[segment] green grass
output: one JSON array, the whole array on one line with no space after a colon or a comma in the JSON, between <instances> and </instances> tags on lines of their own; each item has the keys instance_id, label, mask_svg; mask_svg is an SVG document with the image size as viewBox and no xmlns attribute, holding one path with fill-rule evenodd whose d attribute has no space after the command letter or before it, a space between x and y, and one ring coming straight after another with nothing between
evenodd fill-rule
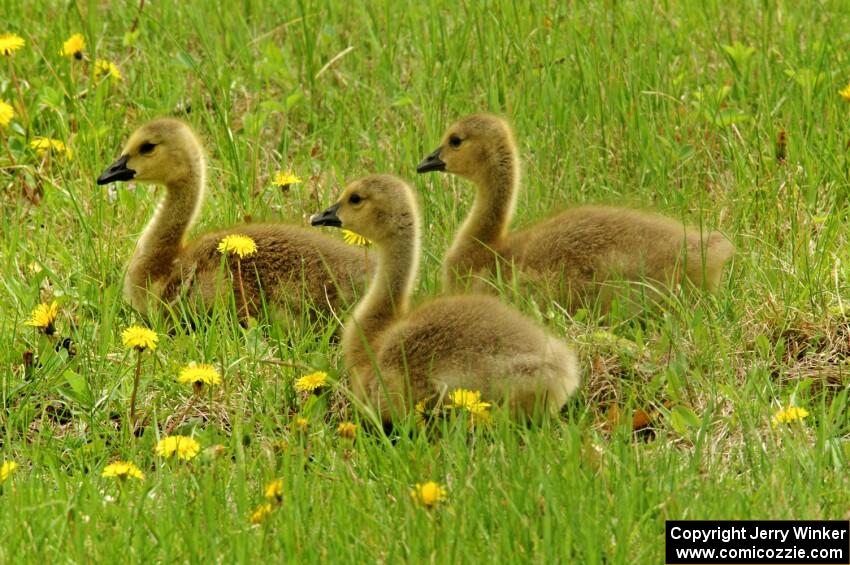
<instances>
[{"instance_id":1,"label":"green grass","mask_svg":"<svg viewBox=\"0 0 850 565\"><path fill-rule=\"evenodd\" d=\"M191 3L149 2L140 15L137 36L126 36L138 11L136 3L0 1L3 29L26 37L27 47L1 61L0 99L13 103L19 115L2 131L16 164L0 146L0 458L21 465L0 490L0 561L136 562L285 561L567 561L593 563L661 562L665 519L846 518L850 502L848 394L848 151L850 106L838 94L850 77L850 5L836 1L623 2L291 2ZM406 421L388 438L363 424L354 443L336 436L337 423L359 417L339 390L307 406L293 391L292 379L317 368L345 381L332 327L322 325L289 332L279 322L245 331L224 315L190 335L167 336L165 321L153 320L161 340L157 350L144 356L139 409L153 421L137 439L119 424L128 412L135 357L121 346L120 332L142 319L122 301L121 286L126 260L161 191L123 185L113 194L94 183L136 125L191 105L187 118L204 137L210 156L210 193L196 232L252 218L301 222L331 202L345 180L370 172L392 172L414 181L424 206L424 250L418 297L439 294L439 259L472 201L469 183L443 175L415 176L415 164L436 146L447 123L466 113L488 110L511 117L525 162L516 225L524 225L577 202L614 202L650 207L693 224L722 229L739 247L717 296L684 297L639 320L615 317L604 326L519 296L512 302L578 348L586 381L559 419L526 430L497 413L492 428L470 434L464 421L443 421L427 434ZM223 372L226 384L200 400L174 431L194 435L207 450L190 464L165 463L154 455L155 441L184 410L192 392L175 381L179 368L191 361L212 362ZM62 304L57 330L77 344L73 359L24 324L35 304L56 299ZM274 477L285 481L283 504L259 527L248 519ZM430 512L413 503L407 492L428 479L447 486L448 499ZM118 457L136 462L148 477L122 488L99 472ZM27 146L33 136L57 137L74 150L73 160L39 157ZM71 61L56 54L74 31L87 37L86 62ZM811 416L791 426L771 426L772 414L791 403L807 408ZM124 81L91 80L95 57L117 62ZM307 180L286 193L270 185L273 172L290 168ZM650 413L654 434L633 434L628 420L634 408ZM312 421L306 435L293 431L292 420L305 412ZM787 134L787 159L777 162L776 139ZM29 373L22 360L27 349L36 353L37 366ZM611 424L612 405L626 418L622 425ZM28 121L10 72L15 69Z\"/></svg>"}]
</instances>

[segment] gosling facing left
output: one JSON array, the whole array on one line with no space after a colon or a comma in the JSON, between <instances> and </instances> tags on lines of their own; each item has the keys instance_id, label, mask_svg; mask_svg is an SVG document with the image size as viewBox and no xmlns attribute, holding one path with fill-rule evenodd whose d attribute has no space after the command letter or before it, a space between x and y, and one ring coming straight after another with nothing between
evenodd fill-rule
<instances>
[{"instance_id":1,"label":"gosling facing left","mask_svg":"<svg viewBox=\"0 0 850 565\"><path fill-rule=\"evenodd\" d=\"M366 296L362 299L345 325L341 342L353 392L363 402L378 412L384 421L408 413L418 401L440 399L454 389L480 390L483 400L494 402L505 401L515 414L532 415L538 412L557 412L579 385L580 377L575 354L562 340L551 335L517 311L493 297L471 295L436 298L410 310L410 296L417 273L420 248L420 215L412 189L403 180L387 175L373 175L356 180L347 186L335 204L312 218L313 225L343 227L360 233L374 242L377 254L377 266Z\"/></svg>"},{"instance_id":2,"label":"gosling facing left","mask_svg":"<svg viewBox=\"0 0 850 565\"><path fill-rule=\"evenodd\" d=\"M241 269L245 298L235 296L242 316L255 315L266 301L275 310L296 318L306 309L311 313L336 310L353 301L357 290L364 287L370 266L362 251L307 228L279 223L241 225L205 234L190 242L186 237L200 210L206 190L206 163L201 143L188 124L176 119L157 119L141 127L130 137L119 158L98 177L97 184L102 185L118 181L139 181L165 185L165 195L141 236L130 259L124 286L125 299L144 315L154 308L170 303L183 293L200 300L202 309L207 309L230 288L221 284L222 257L217 248L223 237L232 234L244 235L254 240L258 251L241 259ZM227 277L236 277L236 261L228 256Z\"/></svg>"},{"instance_id":3,"label":"gosling facing left","mask_svg":"<svg viewBox=\"0 0 850 565\"><path fill-rule=\"evenodd\" d=\"M516 272L536 290L544 290L570 309L598 304L602 311L607 311L614 296L627 298L631 291L638 290L641 295L648 290L651 298L668 293L685 279L712 292L718 288L723 267L736 251L731 242L719 232L700 230L656 213L611 206L579 206L562 211L547 219L517 231L510 230L520 184L520 160L511 126L501 118L486 113L463 117L448 128L440 146L419 164L417 172L444 171L462 176L476 185L476 194L472 208L447 253L444 266L444 284L449 288L463 288L473 279Z\"/></svg>"}]
</instances>

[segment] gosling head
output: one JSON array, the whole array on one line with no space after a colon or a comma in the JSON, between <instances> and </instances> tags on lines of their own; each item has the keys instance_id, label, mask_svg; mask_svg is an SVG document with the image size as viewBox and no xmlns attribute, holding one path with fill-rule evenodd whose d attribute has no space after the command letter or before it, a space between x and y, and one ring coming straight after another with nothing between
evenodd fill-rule
<instances>
[{"instance_id":1,"label":"gosling head","mask_svg":"<svg viewBox=\"0 0 850 565\"><path fill-rule=\"evenodd\" d=\"M416 233L418 222L416 203L413 191L408 184L399 178L389 175L371 175L355 180L346 186L336 203L322 212L312 216L311 221L312 226L326 226L341 227L355 232L371 240L380 246L397 238L404 238Z\"/></svg>"},{"instance_id":2,"label":"gosling head","mask_svg":"<svg viewBox=\"0 0 850 565\"><path fill-rule=\"evenodd\" d=\"M515 146L511 129L505 120L489 114L475 114L463 118L451 125L446 132L440 146L421 161L417 168L418 174L434 171L443 171L460 175L474 182L479 180L489 171L504 164L506 156L512 152Z\"/></svg>"},{"instance_id":3,"label":"gosling head","mask_svg":"<svg viewBox=\"0 0 850 565\"><path fill-rule=\"evenodd\" d=\"M118 181L136 180L168 185L197 172L197 165L203 158L199 142L189 125L179 120L164 118L149 122L134 132L124 148L120 157L97 178L97 184L102 185Z\"/></svg>"}]
</instances>

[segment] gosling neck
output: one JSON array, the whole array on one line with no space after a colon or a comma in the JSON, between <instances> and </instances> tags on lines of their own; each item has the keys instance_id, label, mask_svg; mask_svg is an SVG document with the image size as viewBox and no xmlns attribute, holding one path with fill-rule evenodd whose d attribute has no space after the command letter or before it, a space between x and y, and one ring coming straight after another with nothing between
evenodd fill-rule
<instances>
[{"instance_id":1,"label":"gosling neck","mask_svg":"<svg viewBox=\"0 0 850 565\"><path fill-rule=\"evenodd\" d=\"M397 319L405 315L409 308L409 299L418 270L419 254L419 239L418 228L414 223L407 232L399 235L387 244L377 245L377 266L367 293L355 310L344 331L343 340L348 365L353 368L371 366L376 347L382 333Z\"/></svg>"},{"instance_id":2,"label":"gosling neck","mask_svg":"<svg viewBox=\"0 0 850 565\"><path fill-rule=\"evenodd\" d=\"M155 283L169 277L173 270L175 262L183 248L186 234L194 222L203 202L205 187L205 164L203 156L199 155L184 176L166 184L166 193L149 223L142 233L131 259L128 280L128 291L134 303L139 302L138 295L145 290L150 290Z\"/></svg>"},{"instance_id":3,"label":"gosling neck","mask_svg":"<svg viewBox=\"0 0 850 565\"><path fill-rule=\"evenodd\" d=\"M514 213L520 173L517 155L507 147L497 149L493 164L474 180L477 189L473 206L456 239L455 246L460 245L478 247L482 246L494 247L506 237Z\"/></svg>"}]
</instances>

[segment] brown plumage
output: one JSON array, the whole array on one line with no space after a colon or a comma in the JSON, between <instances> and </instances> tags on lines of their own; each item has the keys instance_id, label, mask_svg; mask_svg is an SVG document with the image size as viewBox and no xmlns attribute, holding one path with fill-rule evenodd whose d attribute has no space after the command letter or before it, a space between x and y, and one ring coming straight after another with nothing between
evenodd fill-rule
<instances>
[{"instance_id":1,"label":"brown plumage","mask_svg":"<svg viewBox=\"0 0 850 565\"><path fill-rule=\"evenodd\" d=\"M509 226L514 212L520 176L518 152L510 126L502 119L492 115L480 114L465 117L449 127L439 148L419 163L418 172L445 171L465 177L477 186L473 207L446 255L444 266L444 283L451 289L464 288L474 276L492 277L497 269L508 276L515 268L520 279L541 288L573 309L598 302L604 312L614 296L623 296L628 288L668 292L684 278L711 291L717 290L724 264L734 253L734 246L719 231L704 232L658 214L619 207L601 206L574 207L519 231L509 232Z\"/></svg>"},{"instance_id":2,"label":"brown plumage","mask_svg":"<svg viewBox=\"0 0 850 565\"><path fill-rule=\"evenodd\" d=\"M312 218L313 225L329 225L351 229L371 239L376 246L377 266L368 293L358 305L343 332L342 345L354 392L360 400L377 411L385 421L408 412L417 401L440 400L448 393L458 388L481 391L484 401L505 401L519 414L530 415L539 409L543 412L556 412L578 386L580 378L575 356L569 347L512 308L489 296L454 296L435 299L409 310L409 298L417 272L419 258L420 226L419 211L411 188L402 180L388 175L373 175L355 181L346 187L336 204Z\"/></svg>"},{"instance_id":3,"label":"brown plumage","mask_svg":"<svg viewBox=\"0 0 850 565\"><path fill-rule=\"evenodd\" d=\"M134 308L145 314L153 306L169 303L182 294L190 295L205 310L216 300L238 290L236 259L230 254L224 259L217 248L222 238L230 234L242 234L254 240L258 251L241 259L241 269L245 300L237 295L236 302L242 315L246 303L249 315L254 315L263 308L264 302L273 310L283 309L288 316L297 316L305 311L337 309L354 300L355 290L364 288L368 268L362 251L306 228L283 224L255 224L237 226L201 236L189 243L185 239L204 201L206 165L201 144L189 126L176 119L158 119L139 128L128 141L119 159L98 178L98 184L132 180L166 185L166 192L153 217L141 235L128 266L124 290L125 297ZM221 270L223 259L228 264Z\"/></svg>"}]
</instances>

